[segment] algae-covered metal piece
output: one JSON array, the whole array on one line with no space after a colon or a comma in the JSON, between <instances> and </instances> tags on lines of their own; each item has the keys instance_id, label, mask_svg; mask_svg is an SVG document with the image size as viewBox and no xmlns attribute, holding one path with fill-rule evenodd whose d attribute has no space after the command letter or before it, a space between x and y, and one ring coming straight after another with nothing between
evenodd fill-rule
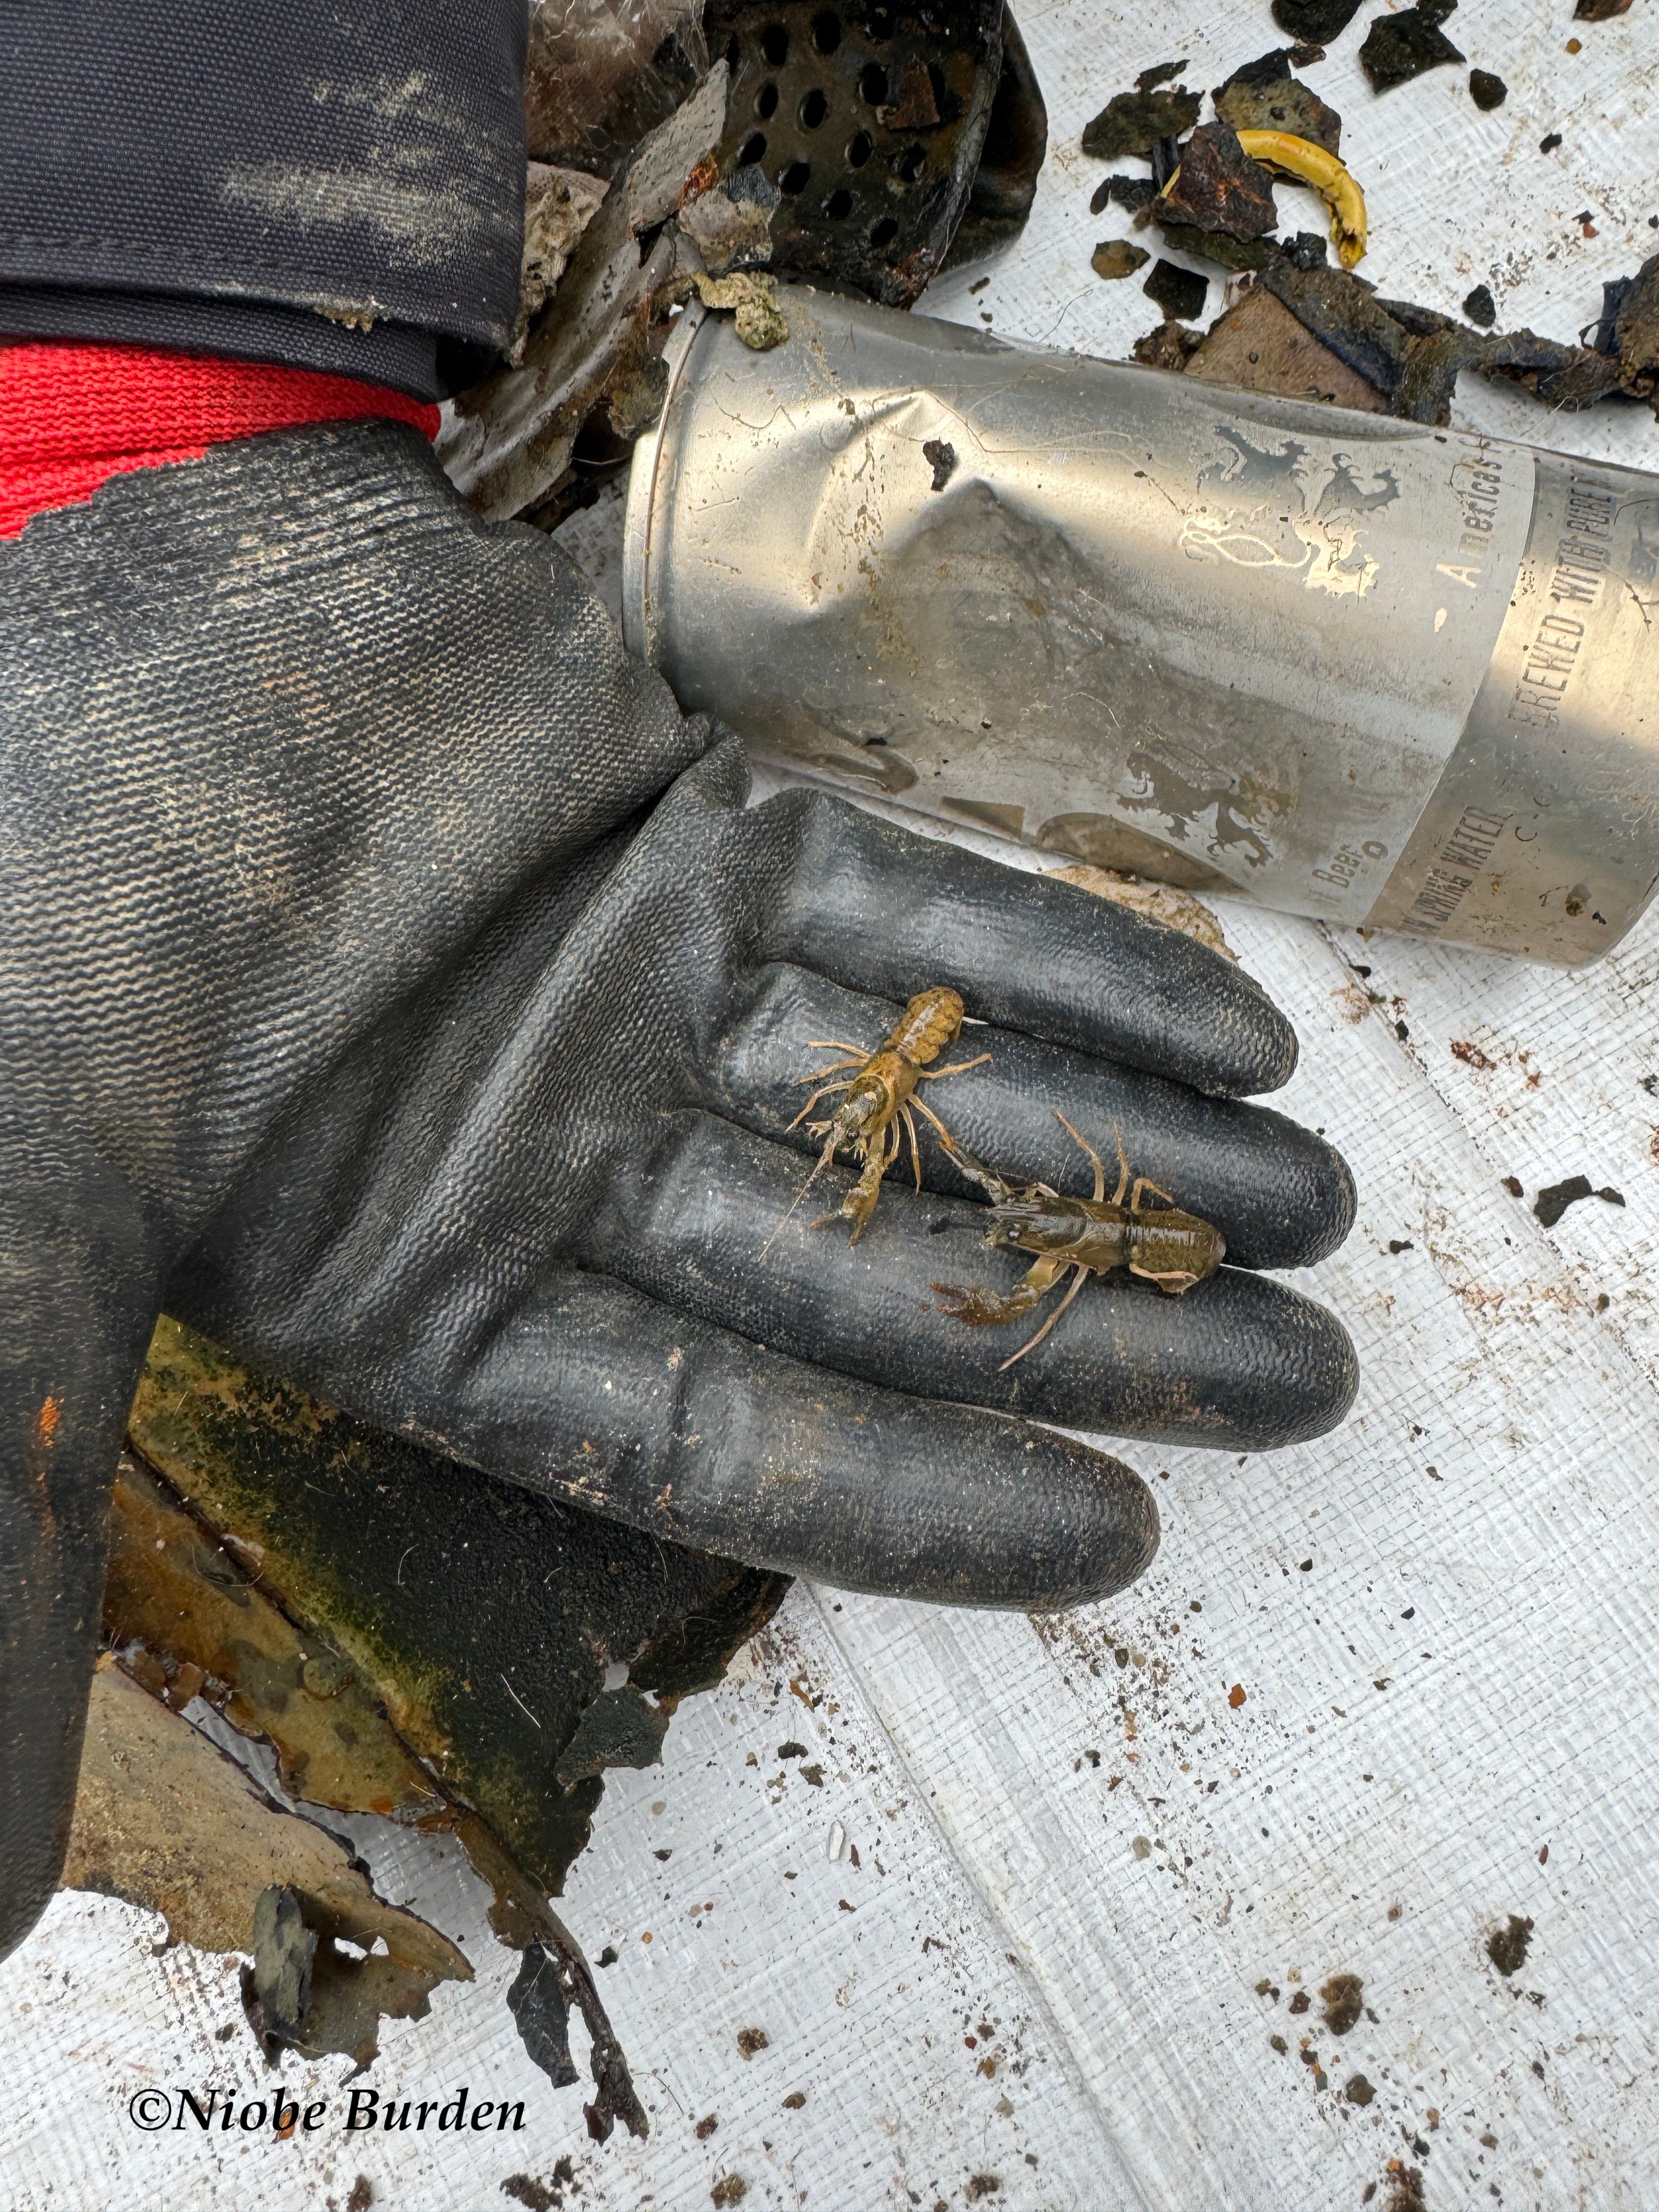
<instances>
[{"instance_id":1,"label":"algae-covered metal piece","mask_svg":"<svg viewBox=\"0 0 1659 2212\"><path fill-rule=\"evenodd\" d=\"M603 1785L596 1774L562 1783L559 1764L613 1665L627 1667L636 1686L677 1695L717 1680L725 1658L772 1613L786 1579L672 1545L509 1484L489 1480L372 1429L241 1365L179 1323L160 1324L131 1419L130 1439L298 1627L319 1634L372 1686L403 1746L486 1820L526 1872L555 1895L586 1836ZM702 1662L677 1670L655 1663L657 1638L680 1638L693 1618L708 1622L711 1643Z\"/></svg>"},{"instance_id":2,"label":"algae-covered metal piece","mask_svg":"<svg viewBox=\"0 0 1659 2212\"><path fill-rule=\"evenodd\" d=\"M155 1717L138 1723L124 1690L103 1700L146 1741L166 1723L170 1758L125 1761L92 1735L69 1880L186 1916L174 1936L254 1953L244 2002L266 2049L344 2050L366 2063L380 2014L423 2008L432 1981L466 1963L434 1929L388 1946L390 1955L358 1960L336 1942L388 1912L321 1832L276 1808L177 1714L199 1697L275 1754L281 1785L295 1801L453 1832L494 1893L491 1927L526 1957L512 2006L531 2053L561 2085L576 2079L567 2042L571 2005L586 2020L596 2091L587 2125L603 2141L618 2118L641 2134L646 2119L580 1948L547 1903L587 1835L607 1766L653 1762L678 1698L717 1681L732 1652L771 1617L787 1579L679 1547L434 1457L256 1373L175 1322L157 1328L114 1490L104 1619L106 1638ZM350 1878L339 1896L318 1871L340 1857ZM167 1777L206 1767L210 1785L175 1789ZM103 1760L132 1800L112 1811ZM218 1916L190 1899L198 1865Z\"/></svg>"}]
</instances>

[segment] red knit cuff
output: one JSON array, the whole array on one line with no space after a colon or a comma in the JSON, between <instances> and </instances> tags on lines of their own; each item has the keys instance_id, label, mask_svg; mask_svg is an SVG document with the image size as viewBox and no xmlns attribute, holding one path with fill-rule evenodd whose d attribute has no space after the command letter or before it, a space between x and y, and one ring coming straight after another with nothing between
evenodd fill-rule
<instances>
[{"instance_id":1,"label":"red knit cuff","mask_svg":"<svg viewBox=\"0 0 1659 2212\"><path fill-rule=\"evenodd\" d=\"M439 428L439 409L390 389L309 370L118 345L27 343L0 346L0 538L16 534L36 513L88 500L109 475L201 459L211 444L309 423L380 418L411 423L430 439Z\"/></svg>"}]
</instances>

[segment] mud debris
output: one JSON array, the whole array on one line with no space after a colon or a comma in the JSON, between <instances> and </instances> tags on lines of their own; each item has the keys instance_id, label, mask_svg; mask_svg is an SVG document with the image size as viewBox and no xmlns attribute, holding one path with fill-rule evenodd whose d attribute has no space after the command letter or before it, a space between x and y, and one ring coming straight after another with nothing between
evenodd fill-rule
<instances>
[{"instance_id":1,"label":"mud debris","mask_svg":"<svg viewBox=\"0 0 1659 2212\"><path fill-rule=\"evenodd\" d=\"M1440 27L1455 9L1458 0L1419 0L1419 5L1391 15L1382 15L1373 21L1359 52L1360 63L1376 91L1392 90L1437 66L1465 62L1466 58Z\"/></svg>"},{"instance_id":2,"label":"mud debris","mask_svg":"<svg viewBox=\"0 0 1659 2212\"><path fill-rule=\"evenodd\" d=\"M1574 13L1574 20L1584 21L1601 21L1613 19L1629 11L1633 0L1578 0Z\"/></svg>"},{"instance_id":3,"label":"mud debris","mask_svg":"<svg viewBox=\"0 0 1659 2212\"><path fill-rule=\"evenodd\" d=\"M1398 2159L1389 2161L1386 2172L1389 2186L1389 2193L1382 2212L1428 2212L1420 2168L1407 2166Z\"/></svg>"},{"instance_id":4,"label":"mud debris","mask_svg":"<svg viewBox=\"0 0 1659 2212\"><path fill-rule=\"evenodd\" d=\"M526 2172L507 2176L501 2184L501 2192L527 2208L527 2212L553 2212L562 2203L562 2197L548 2184Z\"/></svg>"},{"instance_id":5,"label":"mud debris","mask_svg":"<svg viewBox=\"0 0 1659 2212\"><path fill-rule=\"evenodd\" d=\"M1349 2078L1344 2086L1344 2094L1348 2101L1358 2106L1369 2106L1373 2100L1376 2093L1373 2086L1363 2073L1356 2073Z\"/></svg>"},{"instance_id":6,"label":"mud debris","mask_svg":"<svg viewBox=\"0 0 1659 2212\"><path fill-rule=\"evenodd\" d=\"M1360 2017L1363 2008L1363 1981L1359 1976L1345 1971L1333 1975L1323 1984L1320 1991L1326 2026L1334 2035L1341 2036L1349 2033Z\"/></svg>"},{"instance_id":7,"label":"mud debris","mask_svg":"<svg viewBox=\"0 0 1659 2212\"><path fill-rule=\"evenodd\" d=\"M1117 94L1088 127L1089 150L1139 156L1152 167L1151 179L1114 173L1091 196L1091 212L1121 204L1139 225L1155 222L1171 252L1232 272L1226 310L1207 333L1191 333L1209 298L1202 271L1161 258L1144 282L1164 320L1133 345L1137 361L1247 388L1312 397L1441 428L1448 424L1458 375L1469 371L1512 384L1553 410L1583 409L1618 393L1659 404L1659 254L1627 277L1605 285L1601 313L1572 343L1522 330L1500 332L1491 283L1476 283L1463 299L1462 318L1412 301L1385 298L1350 270L1365 252L1366 215L1359 183L1340 162L1341 118L1292 72L1324 56L1322 40L1270 50L1236 70L1212 92L1217 119L1198 124L1199 96L1182 88ZM1374 20L1360 57L1380 89L1462 57L1441 28L1455 0L1420 0L1418 6ZM1340 269L1331 268L1324 241L1315 233L1278 236L1273 180L1283 175L1312 185L1330 205ZM1256 291L1269 291L1307 334L1298 345L1273 331L1265 349L1255 325L1273 325L1273 313L1250 303ZM1109 279L1130 272L1127 240L1097 244L1091 265ZM1502 78L1477 68L1468 77L1475 104L1490 110L1508 96ZM1288 0L1275 15L1287 28L1322 21ZM1229 327L1243 313L1252 319L1249 334ZM1266 352L1286 358L1281 381ZM1544 151L1561 143L1559 132L1541 142Z\"/></svg>"},{"instance_id":8,"label":"mud debris","mask_svg":"<svg viewBox=\"0 0 1659 2212\"><path fill-rule=\"evenodd\" d=\"M1542 1225L1548 1229L1556 1225L1571 1206L1593 1196L1609 1205L1624 1207L1626 1202L1622 1194L1612 1186L1594 1188L1585 1176L1578 1175L1539 1190L1534 1201L1534 1212Z\"/></svg>"},{"instance_id":9,"label":"mud debris","mask_svg":"<svg viewBox=\"0 0 1659 2212\"><path fill-rule=\"evenodd\" d=\"M1165 884L1144 882L1128 874L1083 863L1053 872L1059 879L1125 906L1146 918L1189 936L1237 965L1238 957L1226 942L1221 925L1212 912L1189 892Z\"/></svg>"},{"instance_id":10,"label":"mud debris","mask_svg":"<svg viewBox=\"0 0 1659 2212\"><path fill-rule=\"evenodd\" d=\"M1450 1041L1449 1048L1452 1056L1477 1072L1490 1073L1495 1070L1498 1063L1480 1047L1469 1040L1455 1039Z\"/></svg>"},{"instance_id":11,"label":"mud debris","mask_svg":"<svg viewBox=\"0 0 1659 2212\"><path fill-rule=\"evenodd\" d=\"M769 2037L761 2028L750 2027L739 2031L736 2039L738 2052L745 2062L751 2060L758 2052L769 2047Z\"/></svg>"},{"instance_id":12,"label":"mud debris","mask_svg":"<svg viewBox=\"0 0 1659 2212\"><path fill-rule=\"evenodd\" d=\"M1531 1918L1510 1914L1503 1928L1494 1930L1488 1937L1485 1947L1487 1956L1498 1973L1507 1978L1514 1976L1526 1962L1534 1924Z\"/></svg>"},{"instance_id":13,"label":"mud debris","mask_svg":"<svg viewBox=\"0 0 1659 2212\"><path fill-rule=\"evenodd\" d=\"M1480 330L1488 331L1494 327L1497 319L1496 305L1490 287L1483 283L1474 286L1462 301L1462 312L1467 320Z\"/></svg>"},{"instance_id":14,"label":"mud debris","mask_svg":"<svg viewBox=\"0 0 1659 2212\"><path fill-rule=\"evenodd\" d=\"M1145 94L1181 76L1188 65L1185 58L1154 65L1139 72L1135 79L1135 88L1138 92Z\"/></svg>"},{"instance_id":15,"label":"mud debris","mask_svg":"<svg viewBox=\"0 0 1659 2212\"><path fill-rule=\"evenodd\" d=\"M958 455L953 445L945 440L933 439L923 442L922 453L932 471L931 489L935 492L942 491L948 484L957 465Z\"/></svg>"}]
</instances>

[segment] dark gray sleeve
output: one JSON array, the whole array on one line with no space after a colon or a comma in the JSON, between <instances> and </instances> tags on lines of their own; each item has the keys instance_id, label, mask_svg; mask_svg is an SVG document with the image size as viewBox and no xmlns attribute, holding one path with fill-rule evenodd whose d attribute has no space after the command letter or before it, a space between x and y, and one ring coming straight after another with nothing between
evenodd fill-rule
<instances>
[{"instance_id":1,"label":"dark gray sleeve","mask_svg":"<svg viewBox=\"0 0 1659 2212\"><path fill-rule=\"evenodd\" d=\"M0 331L17 335L109 337L327 368L433 395L451 372L489 357L510 334L519 289L525 157L521 94L526 0L349 0L331 9L288 0L89 0L73 8L0 0Z\"/></svg>"}]
</instances>

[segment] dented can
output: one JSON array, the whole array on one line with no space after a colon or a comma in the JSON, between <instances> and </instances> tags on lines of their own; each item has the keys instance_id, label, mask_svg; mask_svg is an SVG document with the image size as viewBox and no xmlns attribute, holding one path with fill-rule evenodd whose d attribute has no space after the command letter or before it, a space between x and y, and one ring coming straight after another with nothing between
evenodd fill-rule
<instances>
[{"instance_id":1,"label":"dented can","mask_svg":"<svg viewBox=\"0 0 1659 2212\"><path fill-rule=\"evenodd\" d=\"M625 526L624 626L630 647L660 667L686 709L714 711L754 748L828 781L1056 854L1200 890L1242 891L1275 908L1576 966L1615 945L1649 903L1659 867L1659 477L1482 436L1216 386L1174 374L1013 344L954 325L787 286L788 342L761 355L738 343L728 319L689 310L670 341L667 402L634 455Z\"/></svg>"}]
</instances>

